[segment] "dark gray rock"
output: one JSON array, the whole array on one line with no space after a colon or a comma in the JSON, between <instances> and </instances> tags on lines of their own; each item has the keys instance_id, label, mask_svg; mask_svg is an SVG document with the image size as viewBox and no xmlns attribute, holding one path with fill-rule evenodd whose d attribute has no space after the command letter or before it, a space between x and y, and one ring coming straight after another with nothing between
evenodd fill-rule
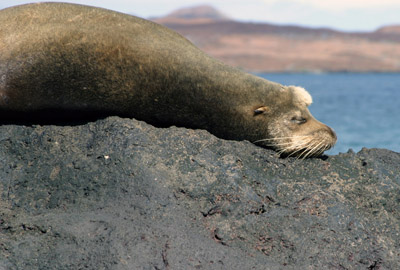
<instances>
[{"instance_id":1,"label":"dark gray rock","mask_svg":"<svg viewBox=\"0 0 400 270\"><path fill-rule=\"evenodd\" d=\"M358 153L351 152L321 159L296 160L292 158L280 159L275 152L257 147L248 142L227 141L216 138L205 131L176 128L158 129L139 121L113 117L79 126L37 126L3 125L0 129L0 269L230 269L400 269L400 154L382 149L364 149Z\"/></svg>"}]
</instances>

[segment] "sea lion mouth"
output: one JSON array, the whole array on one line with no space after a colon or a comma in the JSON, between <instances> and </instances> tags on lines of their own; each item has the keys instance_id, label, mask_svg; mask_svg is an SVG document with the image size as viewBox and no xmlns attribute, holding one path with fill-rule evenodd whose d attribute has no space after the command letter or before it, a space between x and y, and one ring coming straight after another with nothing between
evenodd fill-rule
<instances>
[{"instance_id":1,"label":"sea lion mouth","mask_svg":"<svg viewBox=\"0 0 400 270\"><path fill-rule=\"evenodd\" d=\"M322 138L313 134L312 135L308 135L285 137L275 138L258 140L253 143L258 144L265 147L271 148L278 152L281 157L296 157L302 159L321 156L325 151L333 147L336 142L336 136L322 136Z\"/></svg>"}]
</instances>

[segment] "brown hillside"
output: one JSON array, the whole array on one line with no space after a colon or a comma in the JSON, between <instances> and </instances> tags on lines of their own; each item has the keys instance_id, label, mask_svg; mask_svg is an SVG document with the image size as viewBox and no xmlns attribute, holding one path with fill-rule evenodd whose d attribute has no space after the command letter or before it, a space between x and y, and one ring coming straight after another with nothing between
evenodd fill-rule
<instances>
[{"instance_id":1,"label":"brown hillside","mask_svg":"<svg viewBox=\"0 0 400 270\"><path fill-rule=\"evenodd\" d=\"M185 14L184 10L177 13L173 13L166 17L154 21L161 23L185 36L207 53L227 63L247 70L261 72L301 72L305 71L318 72L336 72L340 71L359 72L400 72L400 35L396 32L398 28L383 28L375 32L367 33L349 33L323 28L318 29L295 26L281 26L270 24L264 24L246 23L211 17L193 7L190 11L197 16L176 16L176 14Z\"/></svg>"},{"instance_id":2,"label":"brown hillside","mask_svg":"<svg viewBox=\"0 0 400 270\"><path fill-rule=\"evenodd\" d=\"M204 6L199 6L191 8L185 8L175 11L164 17L155 19L156 22L163 24L195 24L208 23L218 21L225 21L230 20L228 17L211 6L203 5Z\"/></svg>"},{"instance_id":3,"label":"brown hillside","mask_svg":"<svg viewBox=\"0 0 400 270\"><path fill-rule=\"evenodd\" d=\"M392 25L390 26L386 26L381 28L377 30L378 33L393 34L399 34L400 36L400 25Z\"/></svg>"}]
</instances>

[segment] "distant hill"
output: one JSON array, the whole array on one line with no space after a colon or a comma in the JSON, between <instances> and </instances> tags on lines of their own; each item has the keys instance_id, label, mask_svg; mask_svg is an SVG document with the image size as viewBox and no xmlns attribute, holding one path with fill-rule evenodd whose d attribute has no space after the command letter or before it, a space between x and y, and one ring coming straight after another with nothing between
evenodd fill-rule
<instances>
[{"instance_id":1,"label":"distant hill","mask_svg":"<svg viewBox=\"0 0 400 270\"><path fill-rule=\"evenodd\" d=\"M164 24L178 23L179 24L190 24L207 23L219 21L228 21L231 19L225 15L214 8L206 5L198 6L197 7L187 8L180 9L171 13L164 17L154 19L156 22Z\"/></svg>"},{"instance_id":2,"label":"distant hill","mask_svg":"<svg viewBox=\"0 0 400 270\"><path fill-rule=\"evenodd\" d=\"M390 25L392 26L387 26L379 28L379 29L376 31L380 33L393 34L399 34L400 36L400 25Z\"/></svg>"},{"instance_id":3,"label":"distant hill","mask_svg":"<svg viewBox=\"0 0 400 270\"><path fill-rule=\"evenodd\" d=\"M326 28L310 28L291 25L279 25L264 23L250 23L234 21L210 6L200 6L192 8L181 9L162 18L153 19L154 21L162 24L182 34L207 53L229 64L254 72L387 72L400 72L400 26L391 26L383 27L373 32L354 33L344 32Z\"/></svg>"}]
</instances>

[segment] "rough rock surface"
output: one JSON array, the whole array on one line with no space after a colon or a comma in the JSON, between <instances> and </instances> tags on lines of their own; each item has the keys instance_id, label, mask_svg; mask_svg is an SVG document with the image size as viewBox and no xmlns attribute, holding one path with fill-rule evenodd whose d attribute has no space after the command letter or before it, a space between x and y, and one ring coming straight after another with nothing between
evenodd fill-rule
<instances>
[{"instance_id":1,"label":"rough rock surface","mask_svg":"<svg viewBox=\"0 0 400 270\"><path fill-rule=\"evenodd\" d=\"M159 129L135 120L113 117L82 125L70 126L38 126L0 125L0 269L241 269L400 269L400 154L382 149L364 149L357 154L352 152L318 159L298 160L293 158L281 159L274 152L243 142L221 140L204 131L172 127Z\"/></svg>"}]
</instances>

